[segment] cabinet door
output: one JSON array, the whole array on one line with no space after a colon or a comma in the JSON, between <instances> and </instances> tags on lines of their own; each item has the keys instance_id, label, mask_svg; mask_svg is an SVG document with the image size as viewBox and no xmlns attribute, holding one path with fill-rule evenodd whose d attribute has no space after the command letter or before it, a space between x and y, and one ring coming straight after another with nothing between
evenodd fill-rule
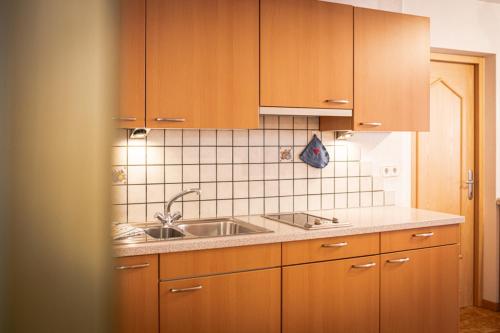
<instances>
[{"instance_id":1,"label":"cabinet door","mask_svg":"<svg viewBox=\"0 0 500 333\"><path fill-rule=\"evenodd\" d=\"M353 6L336 4L315 0L261 0L261 106L325 108L339 108L352 109L353 87Z\"/></svg>"},{"instance_id":2,"label":"cabinet door","mask_svg":"<svg viewBox=\"0 0 500 333\"><path fill-rule=\"evenodd\" d=\"M211 333L215 332L220 333L280 333L280 268L229 274L164 282L160 283L160 333Z\"/></svg>"},{"instance_id":3,"label":"cabinet door","mask_svg":"<svg viewBox=\"0 0 500 333\"><path fill-rule=\"evenodd\" d=\"M371 256L358 258L283 267L283 333L329 332L348 333L378 333L379 329L379 256Z\"/></svg>"},{"instance_id":4,"label":"cabinet door","mask_svg":"<svg viewBox=\"0 0 500 333\"><path fill-rule=\"evenodd\" d=\"M158 333L158 255L149 255L147 256L139 256L119 258L115 260L114 266L115 278L115 323L114 332L119 333Z\"/></svg>"},{"instance_id":5,"label":"cabinet door","mask_svg":"<svg viewBox=\"0 0 500 333\"><path fill-rule=\"evenodd\" d=\"M381 333L457 333L459 320L458 287L458 246L453 244L445 246L385 254L381 256Z\"/></svg>"},{"instance_id":6,"label":"cabinet door","mask_svg":"<svg viewBox=\"0 0 500 333\"><path fill-rule=\"evenodd\" d=\"M145 30L146 26L145 17L145 0L120 0L119 4L120 8L119 53L119 98L118 115L115 116L117 127L128 128L145 127Z\"/></svg>"},{"instance_id":7,"label":"cabinet door","mask_svg":"<svg viewBox=\"0 0 500 333\"><path fill-rule=\"evenodd\" d=\"M429 18L361 8L354 8L354 92L355 98L354 121L354 129L361 131L429 131L430 46L429 39Z\"/></svg>"},{"instance_id":8,"label":"cabinet door","mask_svg":"<svg viewBox=\"0 0 500 333\"><path fill-rule=\"evenodd\" d=\"M147 127L224 128L251 128L258 127L259 115L258 107L259 65L259 0L148 0L147 9L147 60L146 64L147 82Z\"/></svg>"}]
</instances>

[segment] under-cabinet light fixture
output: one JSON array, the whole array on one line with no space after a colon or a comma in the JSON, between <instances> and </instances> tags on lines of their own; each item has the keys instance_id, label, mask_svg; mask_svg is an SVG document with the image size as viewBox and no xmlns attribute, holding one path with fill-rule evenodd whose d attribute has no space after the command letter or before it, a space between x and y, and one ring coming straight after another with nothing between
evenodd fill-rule
<instances>
[{"instance_id":1,"label":"under-cabinet light fixture","mask_svg":"<svg viewBox=\"0 0 500 333\"><path fill-rule=\"evenodd\" d=\"M353 136L354 135L353 131L348 131L348 130L346 131L335 131L334 134L336 140L345 140Z\"/></svg>"},{"instance_id":2,"label":"under-cabinet light fixture","mask_svg":"<svg viewBox=\"0 0 500 333\"><path fill-rule=\"evenodd\" d=\"M131 130L130 138L133 139L141 139L146 138L151 129L147 128L136 128Z\"/></svg>"}]
</instances>

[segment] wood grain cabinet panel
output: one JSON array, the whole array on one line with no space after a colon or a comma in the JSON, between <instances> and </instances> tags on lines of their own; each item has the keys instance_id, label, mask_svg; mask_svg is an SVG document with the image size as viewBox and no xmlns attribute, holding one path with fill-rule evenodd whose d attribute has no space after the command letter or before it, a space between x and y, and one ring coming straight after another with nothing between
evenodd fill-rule
<instances>
[{"instance_id":1,"label":"wood grain cabinet panel","mask_svg":"<svg viewBox=\"0 0 500 333\"><path fill-rule=\"evenodd\" d=\"M309 240L283 243L282 248L282 259L283 265L291 265L295 264L344 258L367 255L378 254L380 250L380 237L378 232L371 234L366 234L338 237Z\"/></svg>"},{"instance_id":2,"label":"wood grain cabinet panel","mask_svg":"<svg viewBox=\"0 0 500 333\"><path fill-rule=\"evenodd\" d=\"M391 252L414 249L436 246L442 245L455 244L459 242L459 225L447 225L443 226L440 226L392 231L382 233L380 243L381 251L382 253Z\"/></svg>"},{"instance_id":3,"label":"wood grain cabinet panel","mask_svg":"<svg viewBox=\"0 0 500 333\"><path fill-rule=\"evenodd\" d=\"M204 250L180 252L160 254L160 279L164 280L233 272L257 269L279 267L281 264L281 243L269 244Z\"/></svg>"},{"instance_id":4,"label":"wood grain cabinet panel","mask_svg":"<svg viewBox=\"0 0 500 333\"><path fill-rule=\"evenodd\" d=\"M422 249L381 255L381 273L380 310L380 333L457 333L459 320L458 285L458 244Z\"/></svg>"},{"instance_id":5,"label":"wood grain cabinet panel","mask_svg":"<svg viewBox=\"0 0 500 333\"><path fill-rule=\"evenodd\" d=\"M325 333L329 332L348 333L379 333L379 256L365 257L283 267L283 333Z\"/></svg>"},{"instance_id":6,"label":"wood grain cabinet panel","mask_svg":"<svg viewBox=\"0 0 500 333\"><path fill-rule=\"evenodd\" d=\"M147 117L146 122L148 127L223 128L258 128L259 116L258 106L259 100L259 0L147 0L147 60L146 64L147 84Z\"/></svg>"},{"instance_id":7,"label":"wood grain cabinet panel","mask_svg":"<svg viewBox=\"0 0 500 333\"><path fill-rule=\"evenodd\" d=\"M160 333L236 333L280 333L281 327L280 307L281 275L280 268L228 274L199 278L162 282L160 286Z\"/></svg>"},{"instance_id":8,"label":"wood grain cabinet panel","mask_svg":"<svg viewBox=\"0 0 500 333\"><path fill-rule=\"evenodd\" d=\"M261 65L260 69L261 81L261 106L325 108L338 108L353 109L353 6L337 4L314 0L261 0ZM334 100L344 100L348 103L335 103Z\"/></svg>"},{"instance_id":9,"label":"wood grain cabinet panel","mask_svg":"<svg viewBox=\"0 0 500 333\"><path fill-rule=\"evenodd\" d=\"M158 321L158 255L149 255L144 256L124 257L115 259L114 264L115 280L115 321L114 332L119 333L158 333Z\"/></svg>"},{"instance_id":10,"label":"wood grain cabinet panel","mask_svg":"<svg viewBox=\"0 0 500 333\"><path fill-rule=\"evenodd\" d=\"M355 106L353 118L354 130L365 131L429 131L430 50L429 18L355 7L354 12L354 84Z\"/></svg>"},{"instance_id":11,"label":"wood grain cabinet panel","mask_svg":"<svg viewBox=\"0 0 500 333\"><path fill-rule=\"evenodd\" d=\"M146 0L119 0L120 14L119 49L119 104L118 115L115 116L117 127L130 128L145 127L145 78L145 56Z\"/></svg>"}]
</instances>

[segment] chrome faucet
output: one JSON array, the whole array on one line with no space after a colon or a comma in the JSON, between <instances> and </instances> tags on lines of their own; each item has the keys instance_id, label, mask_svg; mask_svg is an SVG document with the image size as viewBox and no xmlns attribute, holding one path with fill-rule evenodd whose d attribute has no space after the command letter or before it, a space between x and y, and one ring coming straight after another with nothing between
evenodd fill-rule
<instances>
[{"instance_id":1,"label":"chrome faucet","mask_svg":"<svg viewBox=\"0 0 500 333\"><path fill-rule=\"evenodd\" d=\"M180 198L188 194L193 193L201 194L201 189L197 188L192 189L188 189L181 192L175 195L168 200L167 204L163 213L159 212L154 214L154 218L156 218L164 225L172 226L174 223L182 217L182 213L178 212L171 213L171 207L174 202Z\"/></svg>"}]
</instances>

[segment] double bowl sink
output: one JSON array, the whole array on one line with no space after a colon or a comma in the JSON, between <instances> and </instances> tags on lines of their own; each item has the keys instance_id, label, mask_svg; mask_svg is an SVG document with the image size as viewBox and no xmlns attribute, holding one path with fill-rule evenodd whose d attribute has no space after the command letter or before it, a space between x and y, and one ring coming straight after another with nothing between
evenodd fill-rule
<instances>
[{"instance_id":1,"label":"double bowl sink","mask_svg":"<svg viewBox=\"0 0 500 333\"><path fill-rule=\"evenodd\" d=\"M244 235L262 233L268 233L272 231L265 228L232 218L219 218L217 219L212 219L188 221L182 221L172 226L160 226L144 228L144 232L149 236L157 240L167 240L191 238L215 237Z\"/></svg>"}]
</instances>

